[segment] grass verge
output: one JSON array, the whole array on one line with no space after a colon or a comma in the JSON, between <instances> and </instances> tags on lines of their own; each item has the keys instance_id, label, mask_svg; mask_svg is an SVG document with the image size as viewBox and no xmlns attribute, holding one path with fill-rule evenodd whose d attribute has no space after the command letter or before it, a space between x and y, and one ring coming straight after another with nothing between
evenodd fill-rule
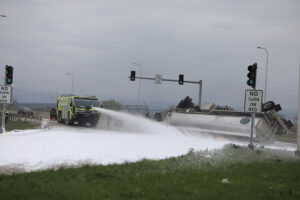
<instances>
[{"instance_id":1,"label":"grass verge","mask_svg":"<svg viewBox=\"0 0 300 200\"><path fill-rule=\"evenodd\" d=\"M16 130L14 129L20 130L33 129L39 127L39 125L33 124L29 122L20 121L16 121L8 120L5 126L6 131ZM0 123L1 125L1 121L0 119Z\"/></svg>"},{"instance_id":2,"label":"grass verge","mask_svg":"<svg viewBox=\"0 0 300 200\"><path fill-rule=\"evenodd\" d=\"M20 174L6 175L0 175L0 199L114 199L176 199L180 200L185 199L300 199L300 162L298 158L293 157L290 153L269 151L264 149L253 151L233 145L227 145L224 149L211 152L198 152L190 151L187 155L158 161L144 160L134 163L125 163L121 165L95 166L84 166L77 168L61 168L57 170L50 170ZM222 179L228 179L229 183L222 183Z\"/></svg>"},{"instance_id":3,"label":"grass verge","mask_svg":"<svg viewBox=\"0 0 300 200\"><path fill-rule=\"evenodd\" d=\"M276 138L276 140L279 141L283 142L296 143L297 141L297 134L295 133L296 134L288 135L278 135L277 133Z\"/></svg>"}]
</instances>

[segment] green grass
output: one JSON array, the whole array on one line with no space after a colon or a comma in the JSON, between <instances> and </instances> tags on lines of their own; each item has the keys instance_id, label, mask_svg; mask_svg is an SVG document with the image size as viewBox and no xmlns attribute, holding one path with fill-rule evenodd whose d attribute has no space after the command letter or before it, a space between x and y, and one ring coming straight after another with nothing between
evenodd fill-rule
<instances>
[{"instance_id":1,"label":"green grass","mask_svg":"<svg viewBox=\"0 0 300 200\"><path fill-rule=\"evenodd\" d=\"M38 125L30 123L31 122L17 121L8 120L5 126L6 131L9 131L17 129L20 130L33 129L39 127ZM0 119L0 123L1 125L1 121Z\"/></svg>"},{"instance_id":2,"label":"green grass","mask_svg":"<svg viewBox=\"0 0 300 200\"><path fill-rule=\"evenodd\" d=\"M295 133L296 134L288 135L276 135L276 140L279 141L292 143L296 143L297 139L297 134Z\"/></svg>"},{"instance_id":3,"label":"green grass","mask_svg":"<svg viewBox=\"0 0 300 200\"><path fill-rule=\"evenodd\" d=\"M120 165L96 166L83 166L79 168L61 168L56 171L52 170L19 174L7 175L0 175L0 199L119 199L151 199L155 200L160 199L176 199L180 200L185 199L300 199L300 160L287 153L279 154L264 149L253 151L234 146L228 146L224 149L219 151L209 152L190 152L184 156L157 161L144 160L136 163L127 163ZM231 182L227 184L220 181L226 178ZM204 156L211 155L210 158Z\"/></svg>"}]
</instances>

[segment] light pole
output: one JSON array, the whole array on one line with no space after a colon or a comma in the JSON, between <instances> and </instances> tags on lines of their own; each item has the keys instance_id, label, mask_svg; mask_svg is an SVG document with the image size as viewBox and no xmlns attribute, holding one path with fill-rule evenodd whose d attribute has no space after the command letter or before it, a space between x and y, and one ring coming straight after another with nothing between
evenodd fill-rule
<instances>
[{"instance_id":1,"label":"light pole","mask_svg":"<svg viewBox=\"0 0 300 200\"><path fill-rule=\"evenodd\" d=\"M297 122L297 148L295 152L295 156L296 155L300 157L300 61L299 64L299 74L298 89L298 114L297 119L298 117Z\"/></svg>"},{"instance_id":2,"label":"light pole","mask_svg":"<svg viewBox=\"0 0 300 200\"><path fill-rule=\"evenodd\" d=\"M72 78L72 93L73 95L74 83L74 75L70 73L66 73L66 75L70 75Z\"/></svg>"},{"instance_id":3,"label":"light pole","mask_svg":"<svg viewBox=\"0 0 300 200\"><path fill-rule=\"evenodd\" d=\"M0 17L8 17L5 15L0 15ZM6 82L5 81L5 75L3 78L3 82ZM4 83L4 84L5 84L6 83Z\"/></svg>"},{"instance_id":4,"label":"light pole","mask_svg":"<svg viewBox=\"0 0 300 200\"><path fill-rule=\"evenodd\" d=\"M265 81L264 96L263 100L264 100L265 103L266 101L267 87L267 80L268 66L268 50L266 48L260 47L259 46L256 48L264 50L266 53L267 54L266 59L266 66Z\"/></svg>"},{"instance_id":5,"label":"light pole","mask_svg":"<svg viewBox=\"0 0 300 200\"><path fill-rule=\"evenodd\" d=\"M5 114L6 106L4 102L2 105L2 121L0 133L5 133ZM6 17L6 15L0 15L0 17ZM3 80L4 84L5 86L5 75Z\"/></svg>"},{"instance_id":6,"label":"light pole","mask_svg":"<svg viewBox=\"0 0 300 200\"><path fill-rule=\"evenodd\" d=\"M139 79L139 86L138 101L138 105L140 105L140 101L141 91L141 79ZM142 77L142 65L138 63L133 63L131 64L136 65L140 67L140 77Z\"/></svg>"}]
</instances>

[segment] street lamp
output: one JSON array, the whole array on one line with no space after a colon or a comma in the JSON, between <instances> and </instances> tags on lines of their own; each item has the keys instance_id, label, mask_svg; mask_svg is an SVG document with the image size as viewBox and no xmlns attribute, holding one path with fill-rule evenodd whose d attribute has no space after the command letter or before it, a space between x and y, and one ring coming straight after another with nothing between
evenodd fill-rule
<instances>
[{"instance_id":1,"label":"street lamp","mask_svg":"<svg viewBox=\"0 0 300 200\"><path fill-rule=\"evenodd\" d=\"M1 126L0 133L4 133L5 131L5 114L6 106L4 102L2 105L2 122ZM6 17L6 15L0 15L0 17ZM4 79L4 85L5 83L5 77Z\"/></svg>"},{"instance_id":2,"label":"street lamp","mask_svg":"<svg viewBox=\"0 0 300 200\"><path fill-rule=\"evenodd\" d=\"M138 105L140 105L140 101L141 91L141 79L139 79L139 86L138 101ZM133 63L131 64L136 65L140 67L140 77L142 77L142 65L138 63Z\"/></svg>"},{"instance_id":3,"label":"street lamp","mask_svg":"<svg viewBox=\"0 0 300 200\"><path fill-rule=\"evenodd\" d=\"M300 157L300 61L299 63L299 74L298 89L298 115L297 119L298 117L297 122L298 120L297 125L297 148L295 152L296 155Z\"/></svg>"},{"instance_id":4,"label":"street lamp","mask_svg":"<svg viewBox=\"0 0 300 200\"><path fill-rule=\"evenodd\" d=\"M74 75L70 73L66 73L66 75L70 75L72 78L72 93L73 95L74 83Z\"/></svg>"},{"instance_id":5,"label":"street lamp","mask_svg":"<svg viewBox=\"0 0 300 200\"><path fill-rule=\"evenodd\" d=\"M264 95L264 99L263 97L264 101L265 102L266 102L266 98L267 88L267 80L268 66L268 50L266 48L260 47L259 46L256 48L264 50L266 53L267 54L266 59L266 67L265 80L265 84Z\"/></svg>"}]
</instances>

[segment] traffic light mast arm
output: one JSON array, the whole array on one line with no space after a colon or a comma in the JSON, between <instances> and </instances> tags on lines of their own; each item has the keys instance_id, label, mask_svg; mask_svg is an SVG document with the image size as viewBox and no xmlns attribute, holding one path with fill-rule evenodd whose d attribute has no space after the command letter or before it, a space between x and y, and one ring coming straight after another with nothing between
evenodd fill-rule
<instances>
[{"instance_id":1,"label":"traffic light mast arm","mask_svg":"<svg viewBox=\"0 0 300 200\"><path fill-rule=\"evenodd\" d=\"M198 81L188 81L184 80L184 83L198 84L199 86L199 106L201 107L202 90L202 80ZM151 80L155 80L155 78L143 77L135 77L135 79ZM177 82L178 84L178 79L162 79L162 81ZM128 78L131 79L131 77Z\"/></svg>"},{"instance_id":2,"label":"traffic light mast arm","mask_svg":"<svg viewBox=\"0 0 300 200\"><path fill-rule=\"evenodd\" d=\"M134 78L138 79L151 80L155 80L155 78L143 77L139 77L137 76ZM178 82L178 79L164 79L163 77L162 81L177 82ZM188 81L184 80L184 83L186 83L199 84L199 81Z\"/></svg>"}]
</instances>

